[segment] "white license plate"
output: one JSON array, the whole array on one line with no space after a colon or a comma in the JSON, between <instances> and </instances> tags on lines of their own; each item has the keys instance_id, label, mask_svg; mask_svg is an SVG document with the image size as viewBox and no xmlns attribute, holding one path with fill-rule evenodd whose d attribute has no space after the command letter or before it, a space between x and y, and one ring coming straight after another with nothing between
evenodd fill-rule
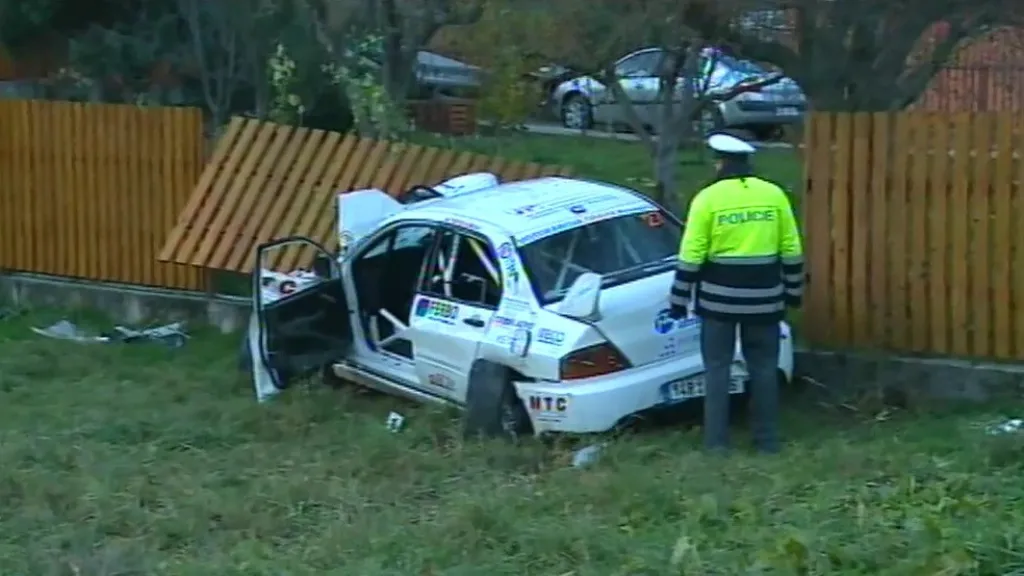
<instances>
[{"instance_id":1,"label":"white license plate","mask_svg":"<svg viewBox=\"0 0 1024 576\"><path fill-rule=\"evenodd\" d=\"M704 374L699 375L667 383L662 386L662 396L665 402L670 403L675 403L695 398L703 397L706 393L705 389ZM745 388L744 382L742 378L735 377L730 380L729 394L739 394L744 392Z\"/></svg>"},{"instance_id":2,"label":"white license plate","mask_svg":"<svg viewBox=\"0 0 1024 576\"><path fill-rule=\"evenodd\" d=\"M781 107L777 109L777 114L781 116L798 116L800 113L799 109L792 107Z\"/></svg>"}]
</instances>

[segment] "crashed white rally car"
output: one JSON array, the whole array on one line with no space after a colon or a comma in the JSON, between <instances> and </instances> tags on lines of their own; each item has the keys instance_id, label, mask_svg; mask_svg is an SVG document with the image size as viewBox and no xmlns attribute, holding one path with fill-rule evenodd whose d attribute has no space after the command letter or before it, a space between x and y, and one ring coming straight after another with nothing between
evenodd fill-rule
<instances>
[{"instance_id":1,"label":"crashed white rally car","mask_svg":"<svg viewBox=\"0 0 1024 576\"><path fill-rule=\"evenodd\" d=\"M465 175L432 188L418 186L398 200L376 189L338 195L339 255L331 255L309 239L292 237L260 246L248 339L257 396L265 401L297 378L322 371L329 381L347 381L414 400L449 403L465 408L467 433L603 432L637 414L704 396L704 386L698 338L699 320L672 320L668 315L668 302L682 223L640 194L611 184L555 177L501 184L489 173ZM316 246L320 253L315 271L296 274L296 280L266 270L268 252L297 243ZM778 372L783 381L791 379L793 356L789 327L783 323ZM741 354L736 354L732 393L744 394L747 376Z\"/></svg>"}]
</instances>

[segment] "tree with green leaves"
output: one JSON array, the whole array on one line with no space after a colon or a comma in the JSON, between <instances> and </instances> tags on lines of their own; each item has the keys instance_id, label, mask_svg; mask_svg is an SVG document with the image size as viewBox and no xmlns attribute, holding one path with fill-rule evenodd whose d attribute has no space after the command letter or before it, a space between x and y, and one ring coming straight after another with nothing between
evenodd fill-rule
<instances>
[{"instance_id":1,"label":"tree with green leaves","mask_svg":"<svg viewBox=\"0 0 1024 576\"><path fill-rule=\"evenodd\" d=\"M839 111L878 111L901 110L917 100L935 76L964 46L1005 26L1019 23L1024 15L1024 7L1012 0L758 0L758 5L748 10L738 20L734 11L724 11L709 3L705 9L692 12L690 21L701 33L717 36L747 57L773 63L800 84L816 109Z\"/></svg>"},{"instance_id":2,"label":"tree with green leaves","mask_svg":"<svg viewBox=\"0 0 1024 576\"><path fill-rule=\"evenodd\" d=\"M332 60L330 68L338 85L352 104L356 128L361 134L388 138L395 131L397 119L403 116L405 103L414 86L417 55L443 26L476 21L482 15L483 0L297 0L303 7L317 38Z\"/></svg>"},{"instance_id":3,"label":"tree with green leaves","mask_svg":"<svg viewBox=\"0 0 1024 576\"><path fill-rule=\"evenodd\" d=\"M55 0L0 0L0 44L13 55L17 55L25 48L31 45L52 28L52 21L57 11L59 2Z\"/></svg>"}]
</instances>

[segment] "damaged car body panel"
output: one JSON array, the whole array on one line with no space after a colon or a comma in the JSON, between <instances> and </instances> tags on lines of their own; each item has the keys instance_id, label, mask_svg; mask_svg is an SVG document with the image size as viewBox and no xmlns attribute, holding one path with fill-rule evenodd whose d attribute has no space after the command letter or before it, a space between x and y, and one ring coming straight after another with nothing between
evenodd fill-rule
<instances>
[{"instance_id":1,"label":"damaged car body panel","mask_svg":"<svg viewBox=\"0 0 1024 576\"><path fill-rule=\"evenodd\" d=\"M433 187L417 186L396 199L376 189L338 195L338 254L332 255L308 239L290 238L259 247L249 348L258 365L253 377L259 399L266 400L298 378L322 371L329 376L421 402L436 402L465 408L468 433L600 432L636 414L703 396L703 372L698 343L699 321L669 319L667 302L682 224L642 195L614 185L555 177L500 184L492 174L468 174ZM269 281L283 284L280 273L270 272L266 252L297 241L318 252L316 271L285 274L296 279L292 291L284 296L261 288ZM785 325L778 370L782 379L792 378L792 350ZM741 355L737 352L733 393L744 394L746 374Z\"/></svg>"}]
</instances>

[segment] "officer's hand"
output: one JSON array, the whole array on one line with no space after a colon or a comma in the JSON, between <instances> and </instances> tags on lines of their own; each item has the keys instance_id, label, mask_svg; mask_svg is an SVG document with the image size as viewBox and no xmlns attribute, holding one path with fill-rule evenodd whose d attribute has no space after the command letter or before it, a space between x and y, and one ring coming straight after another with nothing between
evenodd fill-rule
<instances>
[{"instance_id":1,"label":"officer's hand","mask_svg":"<svg viewBox=\"0 0 1024 576\"><path fill-rule=\"evenodd\" d=\"M689 306L670 306L669 317L674 320L678 320L682 319L689 318L690 314Z\"/></svg>"}]
</instances>

